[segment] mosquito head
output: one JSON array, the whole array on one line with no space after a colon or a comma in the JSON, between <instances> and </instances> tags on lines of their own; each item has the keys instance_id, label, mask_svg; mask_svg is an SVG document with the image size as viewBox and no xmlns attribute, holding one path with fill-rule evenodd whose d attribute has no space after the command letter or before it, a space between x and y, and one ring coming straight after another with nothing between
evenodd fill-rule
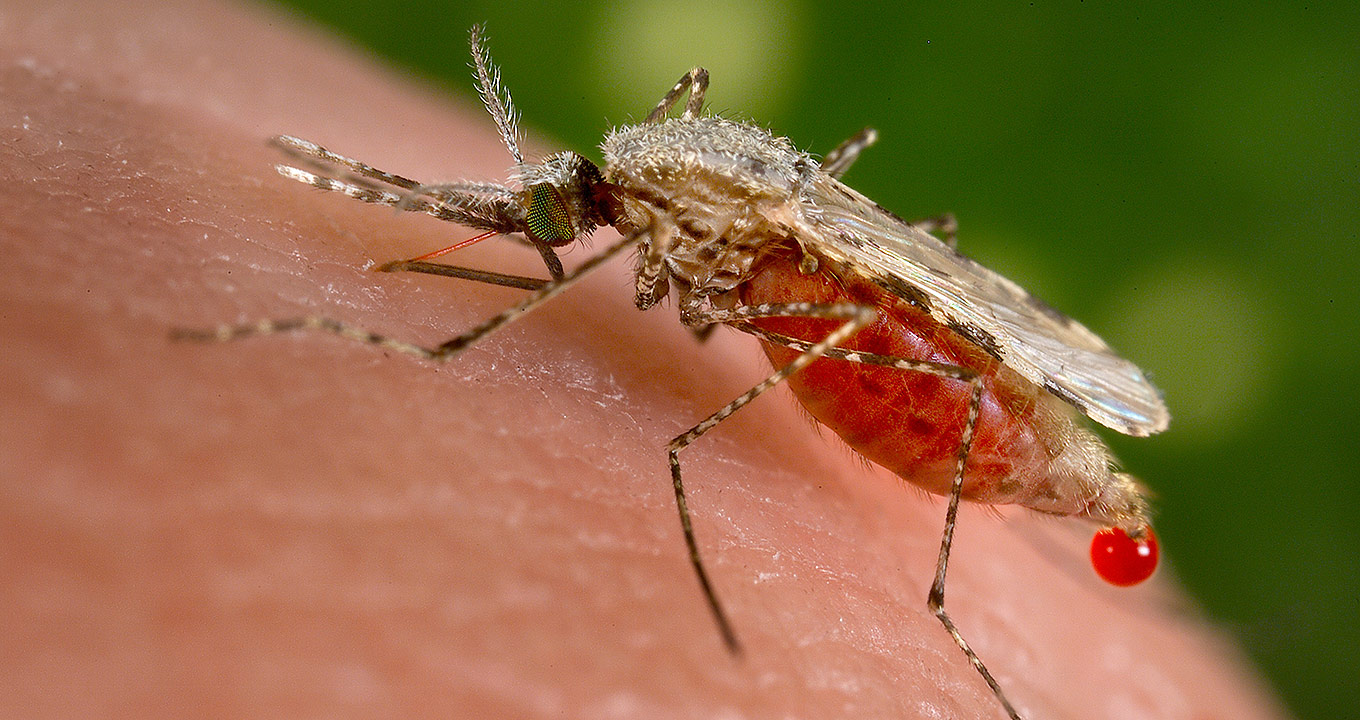
<instances>
[{"instance_id":1,"label":"mosquito head","mask_svg":"<svg viewBox=\"0 0 1360 720\"><path fill-rule=\"evenodd\" d=\"M518 178L523 188L519 193L524 213L524 233L537 242L556 247L565 245L603 225L614 225L613 197L612 186L605 182L597 166L580 155L567 151L550 156L540 164L522 166Z\"/></svg>"},{"instance_id":2,"label":"mosquito head","mask_svg":"<svg viewBox=\"0 0 1360 720\"><path fill-rule=\"evenodd\" d=\"M613 186L605 182L599 169L584 157L572 152L557 153L538 164L525 163L520 149L516 113L508 92L501 86L499 70L492 62L483 40L483 29L477 25L470 33L472 64L479 95L496 124L503 141L513 158L522 190L517 193L522 219L513 211L498 220L507 220L536 243L552 247L564 246L602 225L613 225L616 216ZM488 227L499 231L501 226L493 224Z\"/></svg>"}]
</instances>

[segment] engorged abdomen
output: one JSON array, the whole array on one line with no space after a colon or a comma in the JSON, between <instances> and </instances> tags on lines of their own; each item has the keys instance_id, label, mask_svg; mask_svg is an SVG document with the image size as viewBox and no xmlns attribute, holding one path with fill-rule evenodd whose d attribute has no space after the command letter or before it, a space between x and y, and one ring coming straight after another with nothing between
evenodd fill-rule
<instances>
[{"instance_id":1,"label":"engorged abdomen","mask_svg":"<svg viewBox=\"0 0 1360 720\"><path fill-rule=\"evenodd\" d=\"M880 319L843 344L845 348L889 356L961 366L978 372L983 385L982 403L967 464L963 497L992 504L1019 503L1050 512L1076 513L1087 499L1067 497L1062 479L1050 478L1051 459L1061 452L1067 434L1061 409L1055 414L1050 395L1008 369L982 349L902 299L864 280L840 278L826 269L810 275L803 275L791 259L772 258L739 290L744 304L799 302L853 302L877 308ZM809 412L863 456L916 485L937 494L948 494L954 477L971 391L969 382L929 374L824 357L789 378L789 386ZM821 340L842 321L805 318L766 318L755 322L762 328L811 342ZM762 341L763 348L776 368L785 366L801 353L797 350Z\"/></svg>"}]
</instances>

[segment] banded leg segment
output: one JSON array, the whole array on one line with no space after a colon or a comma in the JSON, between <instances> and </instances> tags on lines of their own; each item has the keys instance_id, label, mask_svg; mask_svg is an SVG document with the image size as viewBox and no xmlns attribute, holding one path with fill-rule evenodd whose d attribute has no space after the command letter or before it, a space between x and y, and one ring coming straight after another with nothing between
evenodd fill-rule
<instances>
[{"instance_id":1,"label":"banded leg segment","mask_svg":"<svg viewBox=\"0 0 1360 720\"><path fill-rule=\"evenodd\" d=\"M753 324L748 319L738 320L729 317L721 321L741 331L802 352L796 360L683 435L672 441L671 466L682 521L692 561L724 637L735 653L738 647L731 633L730 623L723 614L700 562L681 488L676 452L770 387L820 357L931 374L970 383L972 389L957 453L957 463L951 487L936 571L929 595L927 605L984 680L1012 720L1020 720L1019 715L983 662L972 649L945 610L944 593L946 576L967 464L980 412L983 386L977 373L970 369L954 365L862 352L837 346L854 334L850 332L829 345L827 341L844 332L854 321L848 322L821 342L815 343L774 332ZM732 312L740 314L751 313L750 318L775 316L760 314L763 308L747 307ZM809 315L798 311L799 306L785 306L789 315L825 317L836 315Z\"/></svg>"},{"instance_id":2,"label":"banded leg segment","mask_svg":"<svg viewBox=\"0 0 1360 720\"><path fill-rule=\"evenodd\" d=\"M898 357L836 347L832 347L825 350L822 357L858 363L888 367L900 370L923 372L946 378L968 382L972 382L978 375L975 371L956 365ZM813 348L814 343L775 332L750 323L731 323L732 327L770 342L806 352Z\"/></svg>"},{"instance_id":3,"label":"banded leg segment","mask_svg":"<svg viewBox=\"0 0 1360 720\"><path fill-rule=\"evenodd\" d=\"M643 122L650 124L661 122L687 90L689 95L682 118L687 120L696 118L701 110L709 79L707 70L701 67L694 67L683 76L663 98Z\"/></svg>"},{"instance_id":4,"label":"banded leg segment","mask_svg":"<svg viewBox=\"0 0 1360 720\"><path fill-rule=\"evenodd\" d=\"M635 282L635 304L641 310L649 309L661 301L669 291L669 283L666 271L665 259L676 242L678 231L674 223L669 217L662 215L653 218L650 225L641 236L639 259Z\"/></svg>"},{"instance_id":5,"label":"banded leg segment","mask_svg":"<svg viewBox=\"0 0 1360 720\"><path fill-rule=\"evenodd\" d=\"M878 135L874 128L866 127L850 138L844 141L825 156L820 165L823 171L835 178L840 178L858 158L862 151L873 145L877 141Z\"/></svg>"},{"instance_id":6,"label":"banded leg segment","mask_svg":"<svg viewBox=\"0 0 1360 720\"><path fill-rule=\"evenodd\" d=\"M975 652L971 648L949 616L944 606L944 593L947 567L956 525L965 469L980 409L982 384L974 379L971 399L958 453L957 467L949 498L935 575L928 597L927 605L941 622L956 644L965 654L1003 707L1011 720L1022 720L1000 686Z\"/></svg>"},{"instance_id":7,"label":"banded leg segment","mask_svg":"<svg viewBox=\"0 0 1360 720\"><path fill-rule=\"evenodd\" d=\"M703 327L718 323L739 324L760 317L813 317L844 320L843 324L819 342L811 345L799 357L670 442L668 446L668 459L678 512L691 563L724 641L730 652L740 655L741 646L731 623L721 605L701 558L684 491L679 458L680 451L769 389L825 354L828 350L845 341L878 318L876 311L869 307L850 303L830 304L794 303L745 306L727 310L700 310L692 306L682 308L682 321L689 327Z\"/></svg>"},{"instance_id":8,"label":"banded leg segment","mask_svg":"<svg viewBox=\"0 0 1360 720\"><path fill-rule=\"evenodd\" d=\"M545 283L526 299L461 334L434 347L427 347L391 338L327 318L315 317L263 321L245 325L226 325L211 329L179 329L170 333L174 339L210 342L226 342L252 336L274 334L299 330L323 331L356 341L379 346L430 360L447 361L475 343L539 307L566 290L610 259L636 243L636 235L629 235L622 238L588 260L560 280ZM512 279L517 276L499 276Z\"/></svg>"}]
</instances>

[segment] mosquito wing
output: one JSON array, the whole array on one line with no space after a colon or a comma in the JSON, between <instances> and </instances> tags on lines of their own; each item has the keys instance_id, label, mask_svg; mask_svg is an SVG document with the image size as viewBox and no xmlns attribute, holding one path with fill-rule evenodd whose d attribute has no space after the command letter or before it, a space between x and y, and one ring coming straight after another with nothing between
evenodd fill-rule
<instances>
[{"instance_id":1,"label":"mosquito wing","mask_svg":"<svg viewBox=\"0 0 1360 720\"><path fill-rule=\"evenodd\" d=\"M1114 353L1107 344L1087 328L1040 301L1013 282L962 255L933 236L909 224L828 175L820 174L803 189L812 205L808 214L815 229L808 241L809 249L844 271L860 275L926 309L932 317L987 350L1015 372L1061 398L1098 423L1127 435L1144 436L1165 430L1170 417L1161 396L1138 367Z\"/></svg>"}]
</instances>

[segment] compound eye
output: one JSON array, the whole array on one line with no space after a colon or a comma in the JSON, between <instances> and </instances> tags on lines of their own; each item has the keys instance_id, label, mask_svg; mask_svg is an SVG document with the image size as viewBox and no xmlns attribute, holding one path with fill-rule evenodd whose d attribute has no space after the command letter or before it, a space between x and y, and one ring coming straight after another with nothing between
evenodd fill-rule
<instances>
[{"instance_id":1,"label":"compound eye","mask_svg":"<svg viewBox=\"0 0 1360 720\"><path fill-rule=\"evenodd\" d=\"M575 228L565 198L560 190L549 183L539 183L528 187L526 220L529 234L535 239L552 246L567 245L575 239Z\"/></svg>"}]
</instances>

